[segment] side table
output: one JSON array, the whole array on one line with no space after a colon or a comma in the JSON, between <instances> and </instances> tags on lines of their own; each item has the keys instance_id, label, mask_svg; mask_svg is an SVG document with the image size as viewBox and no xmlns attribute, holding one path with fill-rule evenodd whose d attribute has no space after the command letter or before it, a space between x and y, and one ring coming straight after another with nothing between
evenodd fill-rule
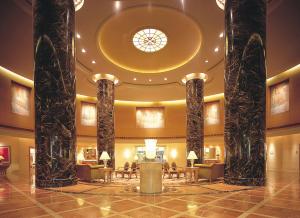
<instances>
[{"instance_id":1,"label":"side table","mask_svg":"<svg viewBox=\"0 0 300 218\"><path fill-rule=\"evenodd\" d=\"M101 175L103 175L104 182L110 183L112 180L113 168L99 168L100 174Z\"/></svg>"},{"instance_id":2,"label":"side table","mask_svg":"<svg viewBox=\"0 0 300 218\"><path fill-rule=\"evenodd\" d=\"M187 167L185 168L186 178L186 183L187 181L192 182L197 182L198 178L198 169L200 168L196 167Z\"/></svg>"}]
</instances>

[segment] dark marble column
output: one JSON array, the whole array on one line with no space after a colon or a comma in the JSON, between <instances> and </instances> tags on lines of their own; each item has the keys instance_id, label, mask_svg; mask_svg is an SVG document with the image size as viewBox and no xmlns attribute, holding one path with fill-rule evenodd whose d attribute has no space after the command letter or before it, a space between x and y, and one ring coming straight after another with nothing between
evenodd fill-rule
<instances>
[{"instance_id":1,"label":"dark marble column","mask_svg":"<svg viewBox=\"0 0 300 218\"><path fill-rule=\"evenodd\" d=\"M196 76L190 77L187 74L186 79L186 99L187 109L186 107L187 121L186 139L187 147L187 155L191 151L195 152L198 158L194 163L203 163L204 157L204 98L203 100L204 95L203 91L204 85L204 80ZM187 160L187 161L189 165L189 160Z\"/></svg>"},{"instance_id":2,"label":"dark marble column","mask_svg":"<svg viewBox=\"0 0 300 218\"><path fill-rule=\"evenodd\" d=\"M74 31L75 13L73 0L35 0L33 5L34 29L34 44L35 74L34 78L35 92L35 132L36 154L36 187L53 187L77 184L75 165L76 132L75 125L75 104L76 90L74 64Z\"/></svg>"},{"instance_id":3,"label":"dark marble column","mask_svg":"<svg viewBox=\"0 0 300 218\"><path fill-rule=\"evenodd\" d=\"M114 119L114 90L115 86L114 84L114 80L106 79L98 79L97 83L98 87L97 94L98 103L97 101L97 140L98 160L103 151L107 151L111 159L107 162L107 166L114 168L115 160L115 142ZM99 163L104 164L99 159Z\"/></svg>"},{"instance_id":4,"label":"dark marble column","mask_svg":"<svg viewBox=\"0 0 300 218\"><path fill-rule=\"evenodd\" d=\"M264 185L265 181L265 156L266 96L266 79L265 56L266 26L266 0L232 0L226 1L225 10L226 53L225 88L225 129L224 133L225 139L226 156L225 169L225 182L229 184L246 185Z\"/></svg>"}]
</instances>

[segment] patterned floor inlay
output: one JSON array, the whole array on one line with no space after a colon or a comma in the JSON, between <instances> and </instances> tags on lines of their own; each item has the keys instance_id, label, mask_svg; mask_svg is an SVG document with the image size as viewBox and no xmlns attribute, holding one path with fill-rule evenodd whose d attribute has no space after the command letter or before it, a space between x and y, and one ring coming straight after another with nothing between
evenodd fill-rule
<instances>
[{"instance_id":1,"label":"patterned floor inlay","mask_svg":"<svg viewBox=\"0 0 300 218\"><path fill-rule=\"evenodd\" d=\"M268 172L268 178L266 186L262 187L253 187L231 186L218 182L210 184L206 182L195 184L190 184L179 180L177 184L175 179L164 179L164 186L168 188L162 194L152 195L141 195L138 190L137 180L131 181L127 179L127 184L118 183L117 181L110 184L97 183L80 183L76 186L51 189L36 189L32 179L17 175L8 175L7 178L0 178L0 217L73 217L141 217L145 218L168 217L176 218L181 217L199 217L226 218L241 217L254 218L267 217L300 218L300 185L299 174L295 173L272 172Z\"/></svg>"}]
</instances>

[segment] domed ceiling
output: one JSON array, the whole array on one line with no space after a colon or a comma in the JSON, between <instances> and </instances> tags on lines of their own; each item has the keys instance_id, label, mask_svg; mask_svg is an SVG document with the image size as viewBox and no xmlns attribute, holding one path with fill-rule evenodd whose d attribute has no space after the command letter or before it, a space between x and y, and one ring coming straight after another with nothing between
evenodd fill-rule
<instances>
[{"instance_id":1,"label":"domed ceiling","mask_svg":"<svg viewBox=\"0 0 300 218\"><path fill-rule=\"evenodd\" d=\"M82 8L76 12L76 57L77 93L96 97L96 87L91 79L94 73L107 73L115 75L122 82L116 89L116 99L134 101L155 101L185 99L185 88L180 81L188 73L203 72L207 74L209 78L205 86L205 96L223 92L224 64L224 12L219 8L214 0L131 0L111 1L86 0ZM3 0L0 12L2 16L0 30L1 49L0 54L0 65L33 80L33 57L31 0ZM290 0L271 0L268 5L267 53L268 77L275 75L299 63L300 51L298 40L300 31L297 22L300 18L298 11L300 3ZM150 28L160 30L167 38L165 45L160 50L153 52L145 52L137 48L133 42L134 35L141 30ZM144 43L158 43L152 37L144 39Z\"/></svg>"}]
</instances>

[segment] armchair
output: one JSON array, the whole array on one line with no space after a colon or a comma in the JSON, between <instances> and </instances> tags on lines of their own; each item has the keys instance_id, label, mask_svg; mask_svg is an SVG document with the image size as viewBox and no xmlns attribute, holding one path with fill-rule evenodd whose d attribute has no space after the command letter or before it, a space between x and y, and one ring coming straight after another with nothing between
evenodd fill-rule
<instances>
[{"instance_id":1,"label":"armchair","mask_svg":"<svg viewBox=\"0 0 300 218\"><path fill-rule=\"evenodd\" d=\"M77 177L81 180L91 182L96 179L105 179L105 175L104 174L100 172L99 168L103 168L103 165L95 165L81 164L77 164L76 167L77 173Z\"/></svg>"},{"instance_id":2,"label":"armchair","mask_svg":"<svg viewBox=\"0 0 300 218\"><path fill-rule=\"evenodd\" d=\"M170 167L168 162L165 162L163 165L163 179L165 176L166 173L170 179L170 176L169 171Z\"/></svg>"},{"instance_id":3,"label":"armchair","mask_svg":"<svg viewBox=\"0 0 300 218\"><path fill-rule=\"evenodd\" d=\"M175 162L172 162L171 167L169 171L169 173L173 179L173 175L176 175L177 178L181 177L180 176L180 174L184 174L185 177L185 172L183 168L179 167L178 168Z\"/></svg>"},{"instance_id":4,"label":"armchair","mask_svg":"<svg viewBox=\"0 0 300 218\"><path fill-rule=\"evenodd\" d=\"M118 174L121 174L122 178L124 178L124 172L127 172L129 169L129 164L127 161L124 165L124 167L119 167L119 168L115 170L115 176L117 179Z\"/></svg>"},{"instance_id":5,"label":"armchair","mask_svg":"<svg viewBox=\"0 0 300 218\"><path fill-rule=\"evenodd\" d=\"M211 182L218 179L218 178L223 177L224 177L224 163L213 163L209 164L196 164L195 167L198 167L198 178L196 179L203 178L207 179Z\"/></svg>"},{"instance_id":6,"label":"armchair","mask_svg":"<svg viewBox=\"0 0 300 218\"><path fill-rule=\"evenodd\" d=\"M136 179L137 177L137 165L134 161L131 165L130 169L127 169L129 170L123 172L123 178L125 174L126 175L127 175L130 180L131 178L132 177L130 176L135 175Z\"/></svg>"}]
</instances>

